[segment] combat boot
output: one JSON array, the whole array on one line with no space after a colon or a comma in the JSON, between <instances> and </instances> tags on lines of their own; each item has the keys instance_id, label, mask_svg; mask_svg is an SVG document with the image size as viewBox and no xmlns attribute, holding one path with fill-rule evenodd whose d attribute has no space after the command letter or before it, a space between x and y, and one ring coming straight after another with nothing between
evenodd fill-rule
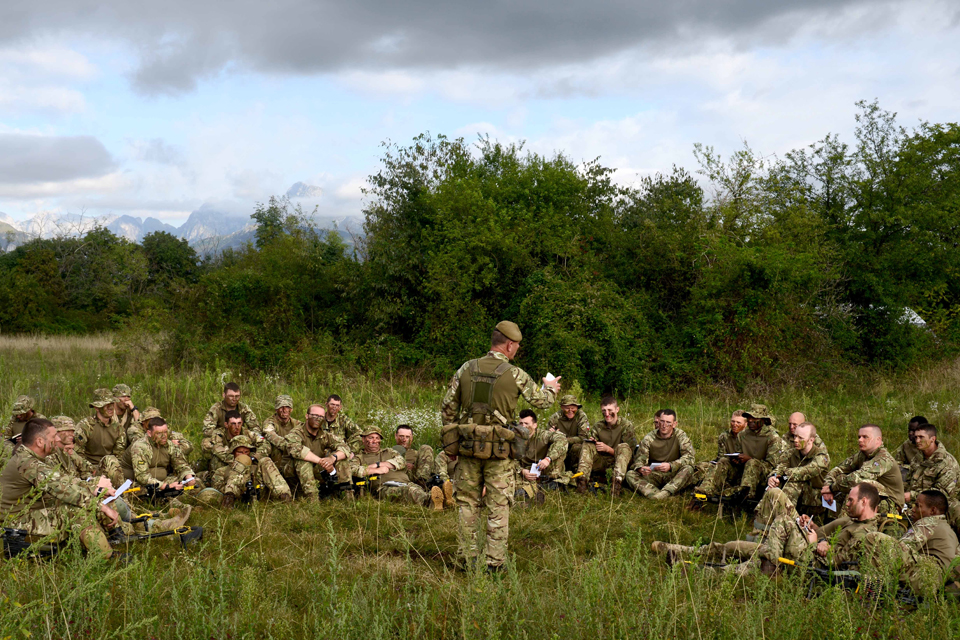
<instances>
[{"instance_id":1,"label":"combat boot","mask_svg":"<svg viewBox=\"0 0 960 640\"><path fill-rule=\"evenodd\" d=\"M587 494L587 481L586 477L582 476L577 479L577 492L580 494Z\"/></svg>"},{"instance_id":2,"label":"combat boot","mask_svg":"<svg viewBox=\"0 0 960 640\"><path fill-rule=\"evenodd\" d=\"M622 486L622 479L615 477L613 481L612 489L611 493L613 498L619 498L621 492Z\"/></svg>"},{"instance_id":3,"label":"combat boot","mask_svg":"<svg viewBox=\"0 0 960 640\"><path fill-rule=\"evenodd\" d=\"M446 480L443 484L442 488L444 499L444 507L449 508L453 508L456 504L454 498L454 486L451 480Z\"/></svg>"},{"instance_id":4,"label":"combat boot","mask_svg":"<svg viewBox=\"0 0 960 640\"><path fill-rule=\"evenodd\" d=\"M229 494L229 493L224 495L223 499L221 500L220 507L223 509L231 509L233 506L236 498L233 494Z\"/></svg>"},{"instance_id":5,"label":"combat boot","mask_svg":"<svg viewBox=\"0 0 960 640\"><path fill-rule=\"evenodd\" d=\"M437 486L432 486L430 492L430 499L432 503L433 509L438 511L442 511L444 507L444 499L443 492L441 488Z\"/></svg>"},{"instance_id":6,"label":"combat boot","mask_svg":"<svg viewBox=\"0 0 960 640\"><path fill-rule=\"evenodd\" d=\"M192 507L187 505L183 510L173 509L169 512L170 517L155 523L150 525L150 532L172 531L183 526L187 521L191 513Z\"/></svg>"},{"instance_id":7,"label":"combat boot","mask_svg":"<svg viewBox=\"0 0 960 640\"><path fill-rule=\"evenodd\" d=\"M644 481L640 486L640 492L644 497L651 498L657 491L656 487L649 483Z\"/></svg>"}]
</instances>

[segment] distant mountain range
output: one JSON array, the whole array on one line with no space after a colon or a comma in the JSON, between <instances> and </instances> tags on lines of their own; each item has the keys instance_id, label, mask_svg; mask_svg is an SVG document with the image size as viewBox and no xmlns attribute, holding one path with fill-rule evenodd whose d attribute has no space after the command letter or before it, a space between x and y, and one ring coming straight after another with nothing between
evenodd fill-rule
<instances>
[{"instance_id":1,"label":"distant mountain range","mask_svg":"<svg viewBox=\"0 0 960 640\"><path fill-rule=\"evenodd\" d=\"M178 228L152 217L144 219L127 215L106 215L97 217L43 212L28 220L18 221L0 211L0 251L9 251L32 239L82 235L98 225L132 242L141 242L146 235L160 230L184 239L200 253L217 253L228 248L238 248L254 240L257 224L249 217L218 209L216 205L203 204ZM359 216L346 216L341 218L325 217L315 219L317 226L327 229L339 229L350 228L358 232L362 221ZM319 199L322 189L298 181L286 193L293 200L300 198ZM351 237L344 237L344 241L351 242Z\"/></svg>"}]
</instances>

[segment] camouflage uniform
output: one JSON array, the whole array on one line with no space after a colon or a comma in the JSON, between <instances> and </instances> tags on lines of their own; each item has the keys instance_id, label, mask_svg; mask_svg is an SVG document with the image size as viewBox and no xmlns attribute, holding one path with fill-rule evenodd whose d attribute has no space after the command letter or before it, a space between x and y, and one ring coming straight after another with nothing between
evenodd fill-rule
<instances>
[{"instance_id":1,"label":"camouflage uniform","mask_svg":"<svg viewBox=\"0 0 960 640\"><path fill-rule=\"evenodd\" d=\"M359 452L361 447L361 441L360 436L361 428L354 423L342 410L334 421L330 422L323 420L321 423L321 428L326 431L333 433L348 446L351 452L355 454Z\"/></svg>"},{"instance_id":2,"label":"camouflage uniform","mask_svg":"<svg viewBox=\"0 0 960 640\"><path fill-rule=\"evenodd\" d=\"M945 572L960 552L957 537L944 515L935 515L919 519L900 540L879 532L866 535L865 545L873 567L881 567L884 560L892 561L899 566L901 580L908 583L917 595L928 597L936 595L944 581Z\"/></svg>"},{"instance_id":3,"label":"camouflage uniform","mask_svg":"<svg viewBox=\"0 0 960 640\"><path fill-rule=\"evenodd\" d=\"M692 442L685 432L679 428L675 428L670 438L662 438L655 429L645 435L641 441L625 478L625 482L628 487L647 497L653 496L661 489L671 495L676 494L692 484L694 473L695 452ZM653 471L645 477L640 472L640 468L656 463L670 463L671 467L670 471Z\"/></svg>"},{"instance_id":4,"label":"camouflage uniform","mask_svg":"<svg viewBox=\"0 0 960 640\"><path fill-rule=\"evenodd\" d=\"M818 529L818 542L825 540L832 544L826 560L818 560L823 564L839 567L845 562L858 562L861 548L868 534L877 532L879 524L878 517L863 521L857 521L847 516L842 516Z\"/></svg>"},{"instance_id":5,"label":"camouflage uniform","mask_svg":"<svg viewBox=\"0 0 960 640\"><path fill-rule=\"evenodd\" d=\"M288 453L288 444L285 438L296 428L304 424L291 416L284 424L276 413L266 419L263 424L263 435L268 445L264 452L273 462L285 478L296 478L296 472L294 460ZM292 399L288 396L277 396L275 407L278 411L282 407L292 407Z\"/></svg>"},{"instance_id":6,"label":"camouflage uniform","mask_svg":"<svg viewBox=\"0 0 960 640\"><path fill-rule=\"evenodd\" d=\"M203 437L202 448L209 460L208 469L211 475L224 466L230 466L233 462L232 450L229 445L231 437L225 429L217 427L213 431L210 437ZM258 433L250 430L244 425L238 435L245 435L254 443L258 443L263 438Z\"/></svg>"},{"instance_id":7,"label":"camouflage uniform","mask_svg":"<svg viewBox=\"0 0 960 640\"><path fill-rule=\"evenodd\" d=\"M314 464L304 459L308 451L322 458L331 455L335 452L341 452L349 459L350 453L349 447L332 432L320 429L316 435L312 435L309 431L306 424L301 424L290 432L286 438L288 454L295 460L294 466L301 490L308 499L319 500L319 494L318 483L325 481L321 475L323 468L320 464ZM337 462L334 467L339 482L348 482L351 476L350 462L347 458Z\"/></svg>"},{"instance_id":8,"label":"camouflage uniform","mask_svg":"<svg viewBox=\"0 0 960 640\"><path fill-rule=\"evenodd\" d=\"M846 495L853 486L864 481L876 481L881 494L881 501L878 507L878 514L900 513L904 498L904 489L899 466L887 450L881 446L871 456L859 451L845 460L839 465L830 470L825 479L825 484L831 487L835 498L840 503L839 495ZM845 506L839 514L845 514Z\"/></svg>"},{"instance_id":9,"label":"camouflage uniform","mask_svg":"<svg viewBox=\"0 0 960 640\"><path fill-rule=\"evenodd\" d=\"M429 445L423 445L417 449L412 448L408 449L398 444L392 448L404 458L406 471L412 480L424 488L435 474L434 451Z\"/></svg>"},{"instance_id":10,"label":"camouflage uniform","mask_svg":"<svg viewBox=\"0 0 960 640\"><path fill-rule=\"evenodd\" d=\"M115 487L119 487L124 481L124 475L119 458L128 446L126 432L120 428L120 423L112 419L109 425L104 425L96 413L76 423L75 442L75 449L78 454L90 462L97 465L100 472L108 477ZM94 392L99 398L90 404L91 408L100 408L115 401L108 390L101 389Z\"/></svg>"},{"instance_id":11,"label":"camouflage uniform","mask_svg":"<svg viewBox=\"0 0 960 640\"><path fill-rule=\"evenodd\" d=\"M202 450L208 455L214 446L213 440L216 434L221 434L222 445L227 446L224 438L226 431L225 414L231 410L224 405L224 401L222 400L213 404L208 411L203 421L203 439L201 443ZM241 415L245 428L255 436L254 442L258 441L262 435L260 426L255 413L244 402L238 402L236 409ZM211 472L215 470L211 468Z\"/></svg>"},{"instance_id":12,"label":"camouflage uniform","mask_svg":"<svg viewBox=\"0 0 960 640\"><path fill-rule=\"evenodd\" d=\"M805 455L792 446L781 458L771 475L780 476L780 487L796 507L821 507L821 490L824 484L824 477L829 469L830 459L827 447L817 435L810 452Z\"/></svg>"},{"instance_id":13,"label":"camouflage uniform","mask_svg":"<svg viewBox=\"0 0 960 640\"><path fill-rule=\"evenodd\" d=\"M573 471L578 467L584 439L590 437L591 426L588 417L575 397L571 395L565 395L560 400L561 407L567 405L578 405L578 410L573 419L568 420L561 409L548 418L547 429L559 432L567 438L568 447L565 463L566 469Z\"/></svg>"},{"instance_id":14,"label":"camouflage uniform","mask_svg":"<svg viewBox=\"0 0 960 640\"><path fill-rule=\"evenodd\" d=\"M934 453L927 459L922 452L920 458L913 461L910 466L908 479L904 486L905 492L911 492L911 503L915 500L917 495L924 490L937 490L943 493L951 502L956 501L958 484L960 480L960 468L956 459L949 453L941 442L937 442L937 447Z\"/></svg>"},{"instance_id":15,"label":"camouflage uniform","mask_svg":"<svg viewBox=\"0 0 960 640\"><path fill-rule=\"evenodd\" d=\"M591 437L614 448L615 454L598 454L596 444L591 442L584 442L577 471L582 474L589 481L591 474L613 468L614 478L623 479L627 472L630 462L638 443L632 423L626 417L618 416L617 424L610 426L602 419L595 424L591 431Z\"/></svg>"},{"instance_id":16,"label":"camouflage uniform","mask_svg":"<svg viewBox=\"0 0 960 640\"><path fill-rule=\"evenodd\" d=\"M912 464L923 459L923 455L908 437L900 446L894 454L894 458L901 467L903 480L906 483L909 476L909 470Z\"/></svg>"},{"instance_id":17,"label":"camouflage uniform","mask_svg":"<svg viewBox=\"0 0 960 640\"><path fill-rule=\"evenodd\" d=\"M265 486L269 491L271 496L282 498L286 496L291 496L291 491L289 486L274 463L270 458L254 456L255 450L250 437L239 435L231 439L229 445L231 453L239 447L245 447L251 450L251 456L244 455L235 457L231 464L223 467L214 475L214 488L226 495L232 495L236 498L240 498L246 490L248 484Z\"/></svg>"},{"instance_id":18,"label":"camouflage uniform","mask_svg":"<svg viewBox=\"0 0 960 640\"><path fill-rule=\"evenodd\" d=\"M351 473L354 478L370 483L364 489L369 490L371 494L383 499L399 501L428 507L431 503L431 495L418 485L410 480L405 470L406 466L405 459L396 450L387 448L374 453L361 452L352 458L350 462ZM367 480L367 465L386 463L394 469L378 476L376 480ZM383 486L387 482L400 483L400 486Z\"/></svg>"},{"instance_id":19,"label":"camouflage uniform","mask_svg":"<svg viewBox=\"0 0 960 640\"><path fill-rule=\"evenodd\" d=\"M17 397L16 401L12 408L12 416L10 422L5 426L0 429L0 468L10 457L14 450L14 443L9 440L21 434L26 424L26 420L22 422L17 420L17 416L27 413L35 408L35 401L31 396L22 395ZM43 415L35 412L32 418L46 418Z\"/></svg>"},{"instance_id":20,"label":"camouflage uniform","mask_svg":"<svg viewBox=\"0 0 960 640\"><path fill-rule=\"evenodd\" d=\"M741 489L746 489L748 499L755 498L760 484L768 478L779 459L779 455L782 448L781 439L772 426L765 424L756 432L748 428L735 435L729 430L722 433L718 439L718 460L706 470L704 479L697 490L708 495L717 495L723 493L725 488L734 492ZM742 453L752 457L744 465L725 454Z\"/></svg>"},{"instance_id":21,"label":"camouflage uniform","mask_svg":"<svg viewBox=\"0 0 960 640\"><path fill-rule=\"evenodd\" d=\"M180 482L195 475L179 447L169 445L159 446L149 436L139 440L130 447L121 455L120 460L125 479L133 480L140 486L158 485L168 482Z\"/></svg>"},{"instance_id":22,"label":"camouflage uniform","mask_svg":"<svg viewBox=\"0 0 960 640\"><path fill-rule=\"evenodd\" d=\"M459 457L452 459L445 451L441 450L437 453L434 463L434 469L439 476L442 482L451 481L455 474L457 466L459 461Z\"/></svg>"},{"instance_id":23,"label":"camouflage uniform","mask_svg":"<svg viewBox=\"0 0 960 640\"><path fill-rule=\"evenodd\" d=\"M95 520L96 502L94 492L80 480L65 473L40 458L30 448L20 446L0 474L0 520L7 527L25 530L37 538L52 537L55 542L64 541L70 529L79 529L81 542L89 551L100 550L104 556L109 556L112 552L103 530Z\"/></svg>"},{"instance_id":24,"label":"camouflage uniform","mask_svg":"<svg viewBox=\"0 0 960 640\"><path fill-rule=\"evenodd\" d=\"M482 500L487 516L485 562L489 567L499 567L506 561L510 510L515 490L514 460L494 459L481 460L460 455L454 480L458 510L458 555L467 565L477 561L480 556L478 539ZM556 395L552 388L540 389L539 384L521 369L509 364L509 358L500 352L490 351L481 359L464 363L453 376L441 404L442 424L460 424L472 420L479 424L488 424L489 416L473 413L473 366L482 372L490 371L493 375L500 368L506 369L497 379L491 392L490 412L497 411L508 422L514 421L517 402L521 395L535 408L546 409L553 405ZM481 489L486 487L486 495L481 495Z\"/></svg>"},{"instance_id":25,"label":"camouflage uniform","mask_svg":"<svg viewBox=\"0 0 960 640\"><path fill-rule=\"evenodd\" d=\"M57 448L52 454L45 459L49 463L60 468L66 473L70 475L84 480L93 477L99 478L101 474L96 466L80 456L74 451L69 454L65 448Z\"/></svg>"},{"instance_id":26,"label":"camouflage uniform","mask_svg":"<svg viewBox=\"0 0 960 640\"><path fill-rule=\"evenodd\" d=\"M521 471L530 469L532 465L547 457L551 460L550 464L540 472L539 482L554 482L565 485L569 483L571 474L565 471L564 464L568 443L562 433L537 428L532 435L528 438L524 455L519 462L517 469L517 491L521 490L530 498L535 497L537 490L536 483L526 481L523 477Z\"/></svg>"}]
</instances>

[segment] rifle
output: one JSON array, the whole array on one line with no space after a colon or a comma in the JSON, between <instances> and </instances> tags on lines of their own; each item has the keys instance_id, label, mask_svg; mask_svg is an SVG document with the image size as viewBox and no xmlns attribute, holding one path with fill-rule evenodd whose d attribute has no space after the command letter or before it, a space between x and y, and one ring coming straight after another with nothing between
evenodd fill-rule
<instances>
[{"instance_id":1,"label":"rifle","mask_svg":"<svg viewBox=\"0 0 960 640\"><path fill-rule=\"evenodd\" d=\"M808 575L815 577L821 582L831 586L837 586L844 590L858 593L860 589L861 575L859 571L851 570L850 567L855 567L857 563L846 562L841 564L842 570L826 569L809 565L801 567ZM796 562L787 558L779 557L777 562L782 565L794 567L798 566ZM815 582L811 582L808 591L808 597L812 597Z\"/></svg>"},{"instance_id":2,"label":"rifle","mask_svg":"<svg viewBox=\"0 0 960 640\"><path fill-rule=\"evenodd\" d=\"M29 540L35 536L26 530L7 527L2 527L2 540L4 555L8 558L12 558L32 548L32 551L35 556L42 558L54 558L64 545L63 543L55 542L51 542L40 544Z\"/></svg>"},{"instance_id":3,"label":"rifle","mask_svg":"<svg viewBox=\"0 0 960 640\"><path fill-rule=\"evenodd\" d=\"M318 489L320 498L339 497L342 492L346 490L352 490L352 484L349 479L344 482L338 482L338 475L335 469L333 474L325 470L321 470L320 475L321 479L318 483Z\"/></svg>"},{"instance_id":4,"label":"rifle","mask_svg":"<svg viewBox=\"0 0 960 640\"><path fill-rule=\"evenodd\" d=\"M245 503L249 503L253 501L259 501L261 485L259 484L254 484L252 480L247 480L244 492L240 496L241 501Z\"/></svg>"},{"instance_id":5,"label":"rifle","mask_svg":"<svg viewBox=\"0 0 960 640\"><path fill-rule=\"evenodd\" d=\"M178 489L168 486L163 489L159 489L160 484L154 484L130 489L126 492L151 501L166 500L178 497L185 491L195 490L194 485L185 485L182 489Z\"/></svg>"},{"instance_id":6,"label":"rifle","mask_svg":"<svg viewBox=\"0 0 960 640\"><path fill-rule=\"evenodd\" d=\"M108 542L113 546L157 538L175 536L185 550L189 542L202 540L203 534L203 527L182 526L172 530L153 533L149 533L128 535L124 534L119 527L113 530L108 537Z\"/></svg>"}]
</instances>

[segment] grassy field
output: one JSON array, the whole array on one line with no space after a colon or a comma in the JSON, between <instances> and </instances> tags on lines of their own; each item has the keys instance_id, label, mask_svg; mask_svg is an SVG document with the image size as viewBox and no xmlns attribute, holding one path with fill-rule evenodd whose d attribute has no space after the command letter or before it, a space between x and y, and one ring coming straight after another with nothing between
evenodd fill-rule
<instances>
[{"instance_id":1,"label":"grassy field","mask_svg":"<svg viewBox=\"0 0 960 640\"><path fill-rule=\"evenodd\" d=\"M737 538L751 529L747 517L718 519L714 509L691 513L680 498L656 504L633 497L612 501L608 495L588 496L550 494L546 506L512 512L509 571L499 576L454 571L456 514L375 502L245 506L226 513L210 508L198 509L191 523L204 525L207 534L200 547L185 553L169 540L133 547L134 562L122 569L69 552L56 562L3 561L0 576L0 638L256 638L300 636L335 638L622 638L627 637L734 638L952 638L960 634L960 605L950 602L927 603L915 610L864 603L858 597L831 588L810 598L799 576L737 578L671 568L649 551L653 539L690 542ZM225 369L202 371L144 371L143 363L117 359L106 336L73 340L0 338L0 410L8 416L16 394L34 394L42 414L82 417L94 388L124 382L132 386L137 406L157 405L173 425L199 440L201 418L226 380L236 380L259 417L270 415L275 394L292 394L297 414L334 391L344 398L345 411L360 423L375 422L389 429L402 421L414 425L418 442L436 444L439 426L437 409L444 385L303 370L286 378L232 373ZM823 389L692 390L670 397L629 397L620 406L642 432L650 428L655 409L673 407L698 449L698 459L713 458L717 434L733 410L755 401L766 403L783 422L790 411L801 410L818 426L836 461L854 450L856 428L868 420L882 425L891 449L903 441L907 417L921 413L941 428L948 448L959 446L957 422L960 363L893 379L855 379ZM585 408L593 420L599 417L598 398L587 398Z\"/></svg>"}]
</instances>

